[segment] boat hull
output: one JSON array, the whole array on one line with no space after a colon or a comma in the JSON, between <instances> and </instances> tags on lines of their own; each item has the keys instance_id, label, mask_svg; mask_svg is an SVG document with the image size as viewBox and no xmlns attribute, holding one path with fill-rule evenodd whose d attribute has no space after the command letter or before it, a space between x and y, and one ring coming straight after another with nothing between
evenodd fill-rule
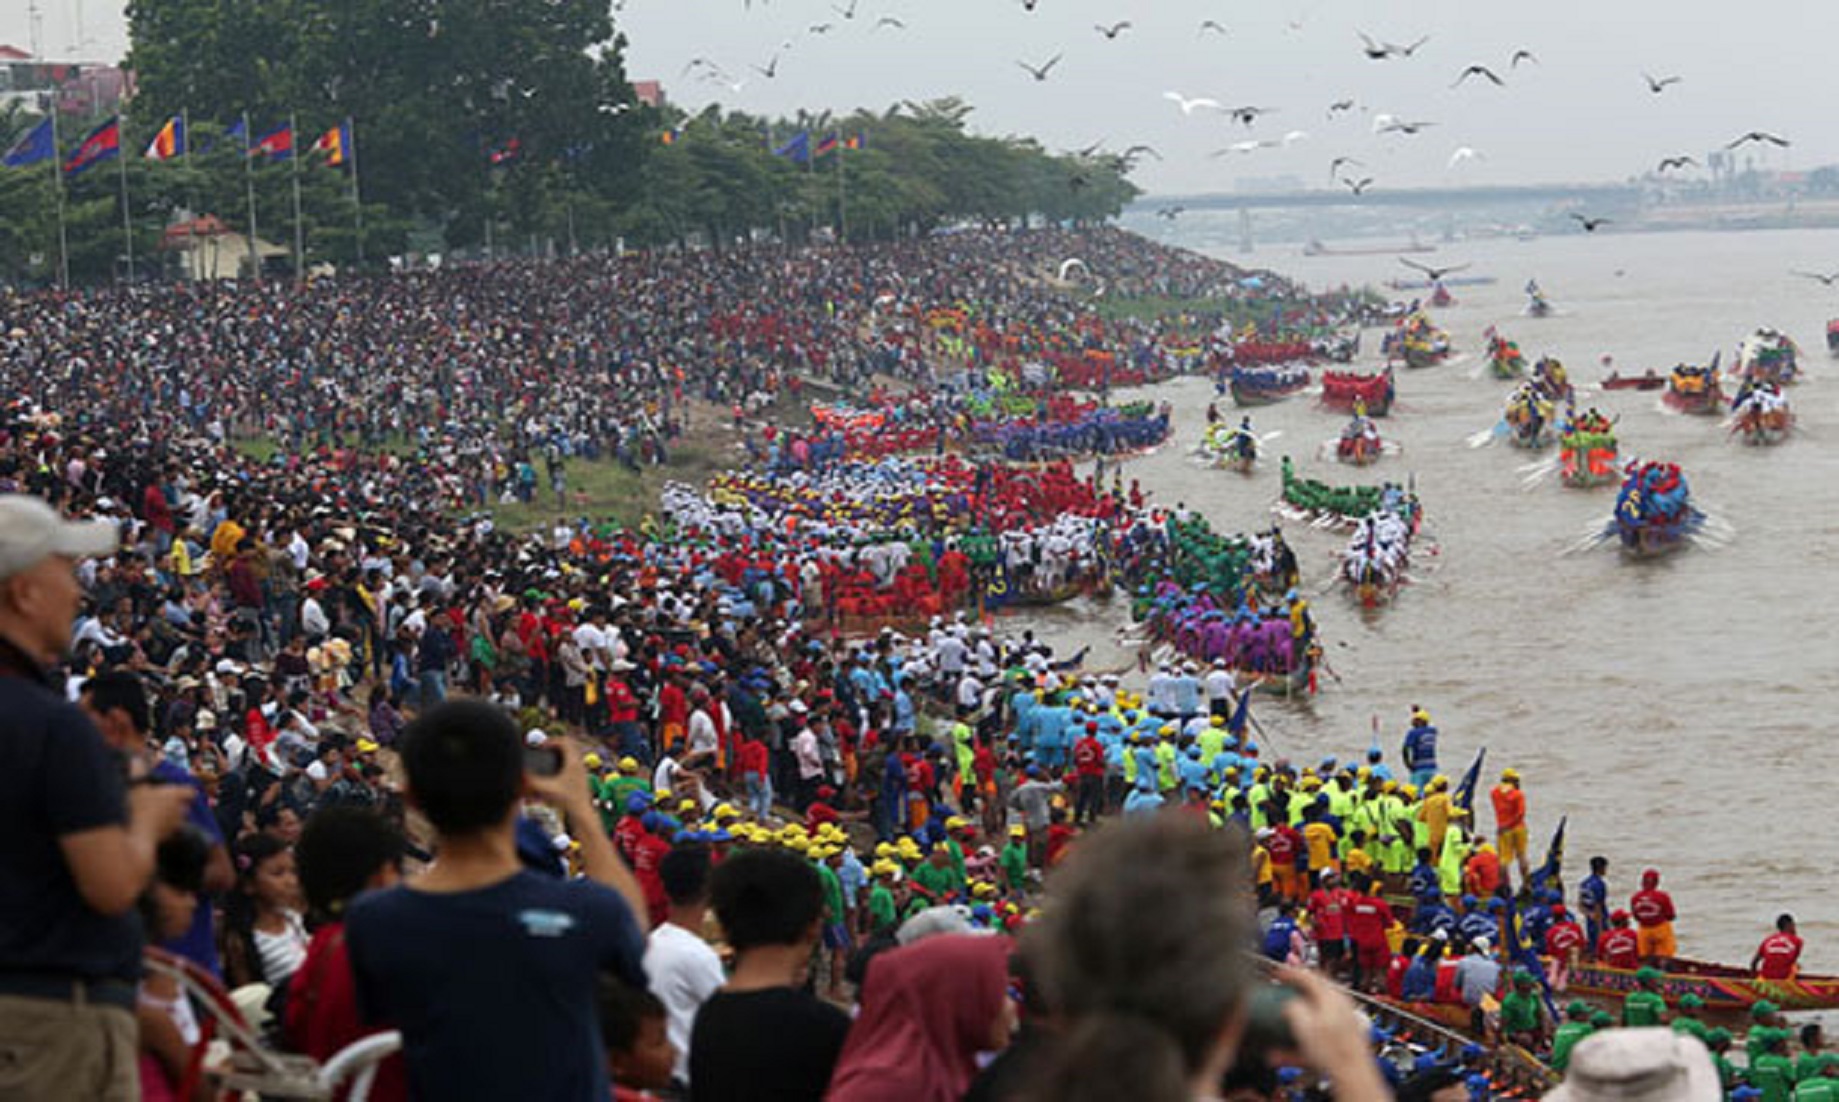
<instances>
[{"instance_id":1,"label":"boat hull","mask_svg":"<svg viewBox=\"0 0 1839 1102\"><path fill-rule=\"evenodd\" d=\"M1661 389L1666 386L1666 379L1657 375L1625 377L1613 374L1602 379L1599 385L1605 391L1624 390L1648 391Z\"/></svg>"},{"instance_id":2,"label":"boat hull","mask_svg":"<svg viewBox=\"0 0 1839 1102\"><path fill-rule=\"evenodd\" d=\"M1386 416L1395 397L1395 383L1390 370L1374 375L1334 372L1324 373L1321 401L1327 408L1349 412L1358 404L1364 404L1366 415L1374 418Z\"/></svg>"},{"instance_id":3,"label":"boat hull","mask_svg":"<svg viewBox=\"0 0 1839 1102\"><path fill-rule=\"evenodd\" d=\"M1658 989L1672 1006L1685 994L1694 994L1703 1001L1705 1014L1734 1015L1745 1014L1756 1002L1767 1000L1783 1011L1807 1011L1839 1008L1839 976L1802 976L1789 980L1765 980L1744 969L1678 957L1667 964ZM1570 973L1567 994L1616 1005L1636 986L1634 970L1618 969L1599 964L1582 964Z\"/></svg>"},{"instance_id":4,"label":"boat hull","mask_svg":"<svg viewBox=\"0 0 1839 1102\"><path fill-rule=\"evenodd\" d=\"M1679 391L1669 387L1663 396L1663 402L1670 408L1689 415L1709 416L1719 414L1723 403L1723 395L1718 391L1689 393Z\"/></svg>"}]
</instances>

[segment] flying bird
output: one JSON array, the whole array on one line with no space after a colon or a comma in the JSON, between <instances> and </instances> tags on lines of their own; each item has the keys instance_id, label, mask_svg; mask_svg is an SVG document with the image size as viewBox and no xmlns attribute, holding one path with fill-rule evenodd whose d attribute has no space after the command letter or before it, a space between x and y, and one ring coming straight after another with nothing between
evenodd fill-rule
<instances>
[{"instance_id":1,"label":"flying bird","mask_svg":"<svg viewBox=\"0 0 1839 1102\"><path fill-rule=\"evenodd\" d=\"M1327 110L1327 115L1331 118L1338 113L1353 110L1356 105L1354 100L1350 99L1342 99L1334 102L1330 104Z\"/></svg>"},{"instance_id":2,"label":"flying bird","mask_svg":"<svg viewBox=\"0 0 1839 1102\"><path fill-rule=\"evenodd\" d=\"M1185 212L1185 207L1179 206L1171 206L1158 209L1155 213L1157 217L1163 218L1172 222Z\"/></svg>"},{"instance_id":3,"label":"flying bird","mask_svg":"<svg viewBox=\"0 0 1839 1102\"><path fill-rule=\"evenodd\" d=\"M1404 257L1397 257L1401 264L1425 274L1431 282L1441 281L1446 275L1464 270L1470 267L1472 262L1446 267L1434 267L1416 262Z\"/></svg>"},{"instance_id":4,"label":"flying bird","mask_svg":"<svg viewBox=\"0 0 1839 1102\"><path fill-rule=\"evenodd\" d=\"M1449 158L1446 167L1452 169L1461 163L1472 160L1480 160L1485 159L1482 154L1470 147L1458 147Z\"/></svg>"},{"instance_id":5,"label":"flying bird","mask_svg":"<svg viewBox=\"0 0 1839 1102\"><path fill-rule=\"evenodd\" d=\"M1201 97L1190 99L1177 92L1171 91L1164 93L1163 98L1176 102L1184 115L1191 115L1197 110L1203 109L1224 112L1226 108L1218 101L1211 98Z\"/></svg>"},{"instance_id":6,"label":"flying bird","mask_svg":"<svg viewBox=\"0 0 1839 1102\"><path fill-rule=\"evenodd\" d=\"M1240 123L1248 127L1252 126L1260 116L1273 112L1277 109L1253 106L1230 107L1227 112L1233 121Z\"/></svg>"},{"instance_id":7,"label":"flying bird","mask_svg":"<svg viewBox=\"0 0 1839 1102\"><path fill-rule=\"evenodd\" d=\"M1394 116L1383 114L1374 118L1374 133L1402 133L1408 135L1415 135L1424 129L1437 125L1430 121L1413 121L1401 120Z\"/></svg>"},{"instance_id":8,"label":"flying bird","mask_svg":"<svg viewBox=\"0 0 1839 1102\"><path fill-rule=\"evenodd\" d=\"M1373 177L1365 177L1357 180L1351 179L1342 180L1350 189L1355 196L1360 196L1368 186L1375 182Z\"/></svg>"},{"instance_id":9,"label":"flying bird","mask_svg":"<svg viewBox=\"0 0 1839 1102\"><path fill-rule=\"evenodd\" d=\"M1733 150L1747 143L1765 143L1784 148L1788 147L1792 144L1789 140L1771 133L1756 130L1752 130L1726 145L1725 150Z\"/></svg>"},{"instance_id":10,"label":"flying bird","mask_svg":"<svg viewBox=\"0 0 1839 1102\"><path fill-rule=\"evenodd\" d=\"M775 54L766 67L755 66L751 66L754 70L768 79L773 79L776 75L777 66L779 62L779 55Z\"/></svg>"},{"instance_id":11,"label":"flying bird","mask_svg":"<svg viewBox=\"0 0 1839 1102\"><path fill-rule=\"evenodd\" d=\"M1790 274L1811 280L1815 280L1828 287L1834 286L1839 280L1839 272L1827 274L1799 271L1791 271Z\"/></svg>"},{"instance_id":12,"label":"flying bird","mask_svg":"<svg viewBox=\"0 0 1839 1102\"><path fill-rule=\"evenodd\" d=\"M1460 86L1471 76L1479 76L1483 77L1498 87L1504 86L1504 81L1487 66L1479 64L1471 64L1465 68L1451 86L1453 88Z\"/></svg>"},{"instance_id":13,"label":"flying bird","mask_svg":"<svg viewBox=\"0 0 1839 1102\"><path fill-rule=\"evenodd\" d=\"M1510 62L1510 68L1516 69L1523 60L1536 64L1538 64L1538 59L1531 51L1524 49L1518 49L1512 56Z\"/></svg>"},{"instance_id":14,"label":"flying bird","mask_svg":"<svg viewBox=\"0 0 1839 1102\"><path fill-rule=\"evenodd\" d=\"M1338 179L1340 169L1345 165L1353 165L1364 167L1364 163L1351 156L1342 155L1336 157L1331 161L1330 172L1331 181Z\"/></svg>"},{"instance_id":15,"label":"flying bird","mask_svg":"<svg viewBox=\"0 0 1839 1102\"><path fill-rule=\"evenodd\" d=\"M1023 61L1017 61L1018 66L1024 68L1038 82L1046 81L1050 72L1059 62L1063 55L1057 54L1052 58L1038 67Z\"/></svg>"},{"instance_id":16,"label":"flying bird","mask_svg":"<svg viewBox=\"0 0 1839 1102\"><path fill-rule=\"evenodd\" d=\"M839 7L833 4L831 8L845 19L850 20L854 19L858 8L859 0L850 0L847 7Z\"/></svg>"},{"instance_id":17,"label":"flying bird","mask_svg":"<svg viewBox=\"0 0 1839 1102\"><path fill-rule=\"evenodd\" d=\"M1022 6L1025 11L1032 12L1036 9L1039 0L1022 0Z\"/></svg>"},{"instance_id":18,"label":"flying bird","mask_svg":"<svg viewBox=\"0 0 1839 1102\"><path fill-rule=\"evenodd\" d=\"M1658 171L1663 173L1673 169L1683 168L1689 166L1697 167L1700 163L1690 156L1676 156L1662 159L1658 166Z\"/></svg>"},{"instance_id":19,"label":"flying bird","mask_svg":"<svg viewBox=\"0 0 1839 1102\"><path fill-rule=\"evenodd\" d=\"M898 29L905 29L907 25L903 21L896 17L891 15L884 15L877 22L874 29L877 30L884 26L891 27Z\"/></svg>"},{"instance_id":20,"label":"flying bird","mask_svg":"<svg viewBox=\"0 0 1839 1102\"><path fill-rule=\"evenodd\" d=\"M1429 41L1430 36L1425 35L1408 45L1400 46L1389 43L1385 44L1388 49L1398 56L1409 57L1413 56L1417 50Z\"/></svg>"},{"instance_id":21,"label":"flying bird","mask_svg":"<svg viewBox=\"0 0 1839 1102\"><path fill-rule=\"evenodd\" d=\"M1138 144L1125 149L1120 156L1127 164L1140 155L1148 155L1159 161L1163 160L1162 155L1150 145Z\"/></svg>"},{"instance_id":22,"label":"flying bird","mask_svg":"<svg viewBox=\"0 0 1839 1102\"><path fill-rule=\"evenodd\" d=\"M1204 36L1207 32L1212 31L1222 36L1228 35L1227 28L1216 20L1209 19L1200 23L1197 37Z\"/></svg>"},{"instance_id":23,"label":"flying bird","mask_svg":"<svg viewBox=\"0 0 1839 1102\"><path fill-rule=\"evenodd\" d=\"M1573 211L1570 216L1573 220L1577 221L1587 233L1594 233L1601 225L1608 224L1612 221L1607 218L1591 218Z\"/></svg>"},{"instance_id":24,"label":"flying bird","mask_svg":"<svg viewBox=\"0 0 1839 1102\"><path fill-rule=\"evenodd\" d=\"M820 35L828 33L833 28L833 24L828 22L815 23L808 27L808 33L815 35Z\"/></svg>"},{"instance_id":25,"label":"flying bird","mask_svg":"<svg viewBox=\"0 0 1839 1102\"><path fill-rule=\"evenodd\" d=\"M1661 94L1668 86L1682 82L1682 78L1676 75L1671 75L1657 79L1651 75L1643 72L1642 76L1650 92L1654 94Z\"/></svg>"},{"instance_id":26,"label":"flying bird","mask_svg":"<svg viewBox=\"0 0 1839 1102\"><path fill-rule=\"evenodd\" d=\"M1095 29L1108 40L1115 40L1125 30L1132 28L1133 23L1125 19L1108 26L1101 24L1095 24Z\"/></svg>"},{"instance_id":27,"label":"flying bird","mask_svg":"<svg viewBox=\"0 0 1839 1102\"><path fill-rule=\"evenodd\" d=\"M1357 35L1363 41L1362 51L1369 60L1384 60L1390 58L1393 53L1393 48L1388 45L1377 42L1363 32L1356 31Z\"/></svg>"}]
</instances>

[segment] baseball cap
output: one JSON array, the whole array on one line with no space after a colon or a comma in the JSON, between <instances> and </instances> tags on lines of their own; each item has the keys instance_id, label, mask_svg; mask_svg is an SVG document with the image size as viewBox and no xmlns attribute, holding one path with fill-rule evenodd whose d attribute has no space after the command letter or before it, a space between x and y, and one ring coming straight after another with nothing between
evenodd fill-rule
<instances>
[{"instance_id":1,"label":"baseball cap","mask_svg":"<svg viewBox=\"0 0 1839 1102\"><path fill-rule=\"evenodd\" d=\"M83 559L112 554L119 545L119 532L113 522L104 520L68 521L42 499L26 494L0 494L0 579L9 578L30 569L54 554Z\"/></svg>"}]
</instances>

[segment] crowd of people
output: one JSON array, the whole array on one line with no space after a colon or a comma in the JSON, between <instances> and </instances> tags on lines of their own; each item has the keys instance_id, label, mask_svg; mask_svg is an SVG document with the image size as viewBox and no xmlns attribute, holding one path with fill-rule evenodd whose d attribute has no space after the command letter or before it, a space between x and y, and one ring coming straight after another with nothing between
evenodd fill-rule
<instances>
[{"instance_id":1,"label":"crowd of people","mask_svg":"<svg viewBox=\"0 0 1839 1102\"><path fill-rule=\"evenodd\" d=\"M1209 1096L1231 1083L1262 1098L1331 1081L1337 1098L1428 1097L1477 1069L1377 1039L1309 965L1405 1000L1413 966L1462 949L1463 992L1502 1003L1475 1023L1495 1038L1525 1034L1509 966L1564 925L1555 861L1529 869L1523 797L1510 770L1493 793L1495 840L1474 820L1474 783L1450 787L1427 715L1416 713L1396 777L1376 746L1360 762L1301 765L1276 755L1249 706L1251 684L1312 662L1314 624L1280 535L1223 538L1182 505L1157 509L1133 483L964 460L771 464L670 491L637 531L582 520L510 533L473 509L565 490L572 460L664 463L693 410L796 393L801 379L938 381L931 312L973 302L1000 354L1030 355L1022 329L1135 358L1161 338L1156 322L1092 323L1077 297L1033 275L1075 249L1115 293L1262 295L1289 325L1331 315L1286 286L1117 233L1039 231L873 247L515 263L292 288L162 288L5 298L0 374L17 397L0 428L0 687L19 733L4 741L0 802L20 848L0 864L0 1037L37 1046L7 1070L24 1097L196 1097L204 1024L175 975L196 973L240 990L274 1043L321 1061L380 1028L403 1035L371 1097L875 1098ZM1014 596L1061 595L1073 581L1129 586L1191 656L1158 666L1140 690L975 615ZM1636 895L1637 957L1670 957L1671 904ZM1238 949L1260 942L1291 1000L1277 1010ZM1623 927L1580 898L1587 954Z\"/></svg>"}]
</instances>

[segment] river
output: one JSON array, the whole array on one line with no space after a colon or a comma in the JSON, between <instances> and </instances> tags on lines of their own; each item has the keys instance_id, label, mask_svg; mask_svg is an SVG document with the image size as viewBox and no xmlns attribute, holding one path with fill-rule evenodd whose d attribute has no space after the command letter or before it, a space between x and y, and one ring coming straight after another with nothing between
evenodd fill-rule
<instances>
[{"instance_id":1,"label":"river","mask_svg":"<svg viewBox=\"0 0 1839 1102\"><path fill-rule=\"evenodd\" d=\"M1287 523L1335 673L1313 700L1261 702L1256 711L1276 752L1303 763L1364 752L1376 715L1393 766L1410 705L1423 704L1441 730L1441 764L1454 778L1485 745L1487 786L1510 764L1524 774L1535 863L1560 815L1568 815L1567 884L1573 887L1593 853L1610 858L1612 899L1624 907L1643 867L1659 867L1678 907L1682 954L1745 963L1780 911L1794 912L1809 943L1804 968L1839 972L1839 909L1819 903L1839 849L1822 772L1830 710L1839 693L1839 509L1839 396L1823 337L1826 318L1839 315L1839 292L1788 273L1839 269L1839 230L1741 233L1604 234L1450 243L1416 259L1498 278L1492 286L1453 288L1459 302L1433 316L1451 335L1458 355L1440 367L1399 372L1398 401L1381 431L1404 450L1361 473L1315 454L1344 422L1306 395L1250 412L1259 432L1282 431L1252 478L1201 467L1192 455L1214 395L1212 381L1185 377L1140 393L1175 406L1171 442L1126 468L1162 503L1186 502L1225 532L1268 526L1278 490L1277 454L1296 456L1300 472L1338 483L1414 477L1426 511L1427 535L1414 552L1416 581L1388 608L1364 615L1341 591L1324 592L1342 535ZM1692 547L1658 561L1628 562L1610 547L1563 553L1611 513L1614 489L1567 490L1553 478L1523 490L1528 453L1502 445L1472 449L1466 439L1496 422L1511 384L1485 376L1482 331L1491 324L1518 342L1530 361L1556 354L1578 384L1594 384L1605 352L1624 373L1733 354L1738 340L1760 324L1782 329L1801 343L1806 379L1788 392L1800 421L1794 437L1774 449L1733 444L1718 419L1672 415L1652 392L1579 390L1579 402L1618 417L1622 454L1681 463L1699 505L1735 530L1723 548ZM1038 612L1003 627L1035 626L1063 649L1090 643L1097 667L1132 661L1113 633L1129 615L1121 598ZM1318 288L1412 275L1391 256L1311 257L1273 249L1222 258L1275 270ZM1545 320L1523 316L1526 280L1536 277L1558 312ZM1380 333L1367 333L1361 364L1373 364ZM1491 832L1494 818L1483 796L1476 812Z\"/></svg>"}]
</instances>

